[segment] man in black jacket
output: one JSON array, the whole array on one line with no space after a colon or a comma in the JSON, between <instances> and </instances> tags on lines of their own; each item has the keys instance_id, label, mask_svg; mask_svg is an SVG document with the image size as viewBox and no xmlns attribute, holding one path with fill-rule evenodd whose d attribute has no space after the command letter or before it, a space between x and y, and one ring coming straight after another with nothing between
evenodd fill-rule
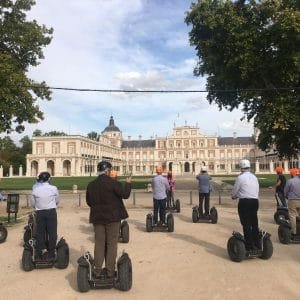
<instances>
[{"instance_id":1,"label":"man in black jacket","mask_svg":"<svg viewBox=\"0 0 300 300\"><path fill-rule=\"evenodd\" d=\"M100 274L105 257L105 265L107 272L107 281L114 281L117 247L118 242L120 221L128 217L126 209L122 200L129 198L131 190L131 177L127 178L124 187L115 180L110 177L112 166L108 161L101 161L97 167L99 176L88 184L86 194L86 200L87 204L90 208L90 214L89 221L94 225L95 239L94 256L95 270L94 274L97 278Z\"/></svg>"}]
</instances>

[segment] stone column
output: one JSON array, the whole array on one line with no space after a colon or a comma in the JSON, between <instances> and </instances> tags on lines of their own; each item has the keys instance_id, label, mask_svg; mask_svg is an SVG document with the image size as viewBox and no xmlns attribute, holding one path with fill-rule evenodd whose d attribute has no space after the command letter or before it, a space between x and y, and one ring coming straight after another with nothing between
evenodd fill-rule
<instances>
[{"instance_id":1,"label":"stone column","mask_svg":"<svg viewBox=\"0 0 300 300\"><path fill-rule=\"evenodd\" d=\"M1 164L0 169L0 178L3 178L3 166Z\"/></svg>"},{"instance_id":2,"label":"stone column","mask_svg":"<svg viewBox=\"0 0 300 300\"><path fill-rule=\"evenodd\" d=\"M288 173L289 169L288 171L288 160L284 160L284 172L287 173Z\"/></svg>"},{"instance_id":3,"label":"stone column","mask_svg":"<svg viewBox=\"0 0 300 300\"><path fill-rule=\"evenodd\" d=\"M259 162L260 161L256 160L255 167L255 173L259 173L260 169L259 168Z\"/></svg>"},{"instance_id":4,"label":"stone column","mask_svg":"<svg viewBox=\"0 0 300 300\"><path fill-rule=\"evenodd\" d=\"M270 169L270 173L274 173L274 164L273 160L270 160L270 166L269 164Z\"/></svg>"},{"instance_id":5,"label":"stone column","mask_svg":"<svg viewBox=\"0 0 300 300\"><path fill-rule=\"evenodd\" d=\"M20 177L23 176L23 168L21 164L19 167L19 175Z\"/></svg>"},{"instance_id":6,"label":"stone column","mask_svg":"<svg viewBox=\"0 0 300 300\"><path fill-rule=\"evenodd\" d=\"M232 170L231 169L231 164L229 161L227 164L227 174L231 174Z\"/></svg>"},{"instance_id":7,"label":"stone column","mask_svg":"<svg viewBox=\"0 0 300 300\"><path fill-rule=\"evenodd\" d=\"M10 165L9 170L9 177L12 177L13 175L13 169L12 165Z\"/></svg>"}]
</instances>

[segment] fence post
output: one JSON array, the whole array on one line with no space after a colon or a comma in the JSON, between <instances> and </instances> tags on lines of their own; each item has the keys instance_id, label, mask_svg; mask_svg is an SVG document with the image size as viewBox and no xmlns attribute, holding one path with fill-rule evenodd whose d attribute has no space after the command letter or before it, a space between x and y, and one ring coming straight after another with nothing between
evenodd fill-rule
<instances>
[{"instance_id":1,"label":"fence post","mask_svg":"<svg viewBox=\"0 0 300 300\"><path fill-rule=\"evenodd\" d=\"M78 195L79 207L81 207L81 194L79 193Z\"/></svg>"},{"instance_id":2,"label":"fence post","mask_svg":"<svg viewBox=\"0 0 300 300\"><path fill-rule=\"evenodd\" d=\"M26 206L28 209L29 205L29 196L30 195L26 194Z\"/></svg>"},{"instance_id":3,"label":"fence post","mask_svg":"<svg viewBox=\"0 0 300 300\"><path fill-rule=\"evenodd\" d=\"M194 204L193 203L192 198L192 191L190 191L190 205Z\"/></svg>"},{"instance_id":4,"label":"fence post","mask_svg":"<svg viewBox=\"0 0 300 300\"><path fill-rule=\"evenodd\" d=\"M221 189L219 189L219 205L221 205Z\"/></svg>"},{"instance_id":5,"label":"fence post","mask_svg":"<svg viewBox=\"0 0 300 300\"><path fill-rule=\"evenodd\" d=\"M134 190L132 195L133 197L133 204L135 207L136 203L136 193Z\"/></svg>"}]
</instances>

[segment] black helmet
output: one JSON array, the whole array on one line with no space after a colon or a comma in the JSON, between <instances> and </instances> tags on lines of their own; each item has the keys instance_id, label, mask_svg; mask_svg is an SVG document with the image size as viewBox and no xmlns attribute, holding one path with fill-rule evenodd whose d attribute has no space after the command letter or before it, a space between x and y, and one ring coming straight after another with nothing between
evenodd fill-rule
<instances>
[{"instance_id":1,"label":"black helmet","mask_svg":"<svg viewBox=\"0 0 300 300\"><path fill-rule=\"evenodd\" d=\"M98 162L97 169L100 173L101 172L105 171L106 169L110 169L112 168L112 164L110 162L106 161L101 161L99 164Z\"/></svg>"},{"instance_id":2,"label":"black helmet","mask_svg":"<svg viewBox=\"0 0 300 300\"><path fill-rule=\"evenodd\" d=\"M50 178L50 173L48 172L41 172L38 176L38 182L47 182Z\"/></svg>"}]
</instances>

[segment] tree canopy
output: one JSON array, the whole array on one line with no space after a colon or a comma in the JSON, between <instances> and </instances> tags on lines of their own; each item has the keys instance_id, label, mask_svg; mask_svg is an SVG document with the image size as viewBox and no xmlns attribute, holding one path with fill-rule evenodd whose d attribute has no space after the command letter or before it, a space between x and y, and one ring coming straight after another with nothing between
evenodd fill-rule
<instances>
[{"instance_id":1,"label":"tree canopy","mask_svg":"<svg viewBox=\"0 0 300 300\"><path fill-rule=\"evenodd\" d=\"M231 111L241 106L244 114L241 118L253 119L255 127L259 129L258 146L263 150L267 152L274 149L280 157L298 157L300 149L300 51L300 23L299 0L240 0L236 1L222 0L200 0L191 5L191 9L187 12L185 22L192 27L189 33L191 45L195 47L198 59L194 72L196 76L207 75L208 101Z\"/></svg>"},{"instance_id":2,"label":"tree canopy","mask_svg":"<svg viewBox=\"0 0 300 300\"><path fill-rule=\"evenodd\" d=\"M38 98L43 99L50 100L50 91L45 82L36 82L28 77L28 71L29 67L34 67L39 64L39 60L44 58L42 48L51 42L53 30L52 28L48 29L43 25L39 26L35 20L31 21L26 20L26 14L31 8L35 4L35 0L0 0L0 132L4 132L9 133L14 130L20 132L24 131L24 122L35 123L43 119L43 114L40 110L37 104Z\"/></svg>"}]
</instances>

